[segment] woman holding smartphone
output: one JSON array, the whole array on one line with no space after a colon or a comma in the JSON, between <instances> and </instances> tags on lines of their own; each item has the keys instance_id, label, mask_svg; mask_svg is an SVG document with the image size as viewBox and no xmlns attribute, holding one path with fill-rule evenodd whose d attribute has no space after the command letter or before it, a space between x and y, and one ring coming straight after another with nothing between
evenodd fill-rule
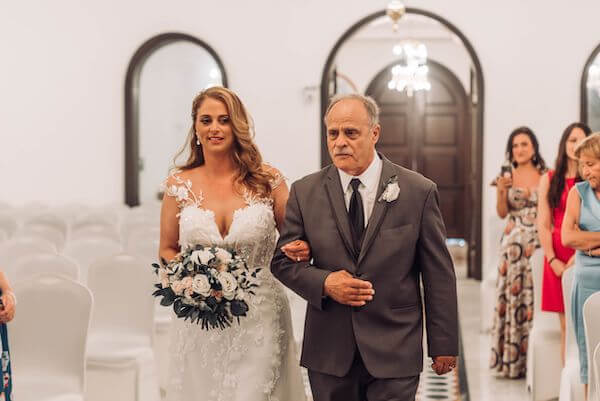
<instances>
[{"instance_id":1,"label":"woman holding smartphone","mask_svg":"<svg viewBox=\"0 0 600 401\"><path fill-rule=\"evenodd\" d=\"M533 314L533 290L531 273L530 258L535 249L539 247L536 225L538 195L537 190L540 178L546 169L544 160L539 153L538 141L531 129L524 127L519 127L512 132L508 140L506 150L512 171L511 175L503 173L496 179L497 191L497 212L500 218L509 217L501 241L501 254L496 287L496 303L492 331L492 348L490 366L502 376L509 378L520 378L525 376L526 364L527 342Z\"/></svg>"}]
</instances>

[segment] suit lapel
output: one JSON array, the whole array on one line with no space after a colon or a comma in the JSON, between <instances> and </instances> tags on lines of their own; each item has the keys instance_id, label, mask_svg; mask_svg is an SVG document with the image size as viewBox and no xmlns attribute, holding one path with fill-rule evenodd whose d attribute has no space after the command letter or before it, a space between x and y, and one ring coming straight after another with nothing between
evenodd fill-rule
<instances>
[{"instance_id":1,"label":"suit lapel","mask_svg":"<svg viewBox=\"0 0 600 401\"><path fill-rule=\"evenodd\" d=\"M360 253L357 264L360 264L367 253L382 223L387 211L390 202L379 200L389 180L395 173L393 165L389 160L382 156L382 171L372 212L366 230L362 244Z\"/></svg>"},{"instance_id":2,"label":"suit lapel","mask_svg":"<svg viewBox=\"0 0 600 401\"><path fill-rule=\"evenodd\" d=\"M352 236L343 192L341 183L337 169L332 165L329 169L326 182L326 189L336 223L344 243L351 256L356 260L358 256L353 244Z\"/></svg>"}]
</instances>

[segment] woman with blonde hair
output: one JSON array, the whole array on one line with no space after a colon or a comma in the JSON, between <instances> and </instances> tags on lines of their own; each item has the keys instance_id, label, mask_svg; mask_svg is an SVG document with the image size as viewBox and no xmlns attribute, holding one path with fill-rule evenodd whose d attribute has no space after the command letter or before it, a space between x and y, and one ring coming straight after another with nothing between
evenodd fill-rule
<instances>
[{"instance_id":1,"label":"woman with blonde hair","mask_svg":"<svg viewBox=\"0 0 600 401\"><path fill-rule=\"evenodd\" d=\"M276 243L277 231L283 222L288 189L282 175L278 170L263 163L261 155L253 139L253 130L250 117L241 101L235 93L223 87L212 87L202 92L194 99L191 112L192 126L188 140L189 155L186 163L170 174L166 182L161 215L160 256L168 261L173 259L182 248L195 245L214 246L232 249L245 258L249 266L262 268L259 274L261 284L250 301L249 315L224 330L203 330L199 325L176 318L171 350L170 380L167 389L167 401L199 400L232 401L305 400L305 394L293 337L289 304L283 288L271 274L269 267Z\"/></svg>"},{"instance_id":2,"label":"woman with blonde hair","mask_svg":"<svg viewBox=\"0 0 600 401\"><path fill-rule=\"evenodd\" d=\"M586 343L583 322L583 305L591 294L600 290L600 142L600 133L594 133L581 142L575 150L575 155L579 160L580 170L582 177L585 181L577 183L569 192L566 211L562 227L562 241L564 246L576 249L575 270L572 293L572 320L579 351L580 373L581 382L585 384L587 395L588 372Z\"/></svg>"}]
</instances>

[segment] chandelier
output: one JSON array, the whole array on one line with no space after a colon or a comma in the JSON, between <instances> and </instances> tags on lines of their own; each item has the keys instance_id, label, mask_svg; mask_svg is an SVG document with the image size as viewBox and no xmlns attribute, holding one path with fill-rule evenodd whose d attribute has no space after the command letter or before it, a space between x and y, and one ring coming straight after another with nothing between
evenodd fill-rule
<instances>
[{"instance_id":1,"label":"chandelier","mask_svg":"<svg viewBox=\"0 0 600 401\"><path fill-rule=\"evenodd\" d=\"M400 62L391 68L392 77L388 84L389 90L405 91L409 97L412 97L415 91L425 90L428 91L432 88L428 79L427 50L424 44L412 41L404 41L394 46L393 53L400 58Z\"/></svg>"},{"instance_id":2,"label":"chandelier","mask_svg":"<svg viewBox=\"0 0 600 401\"><path fill-rule=\"evenodd\" d=\"M600 98L600 64L592 64L589 68L588 72L587 85L588 90L595 91Z\"/></svg>"},{"instance_id":3,"label":"chandelier","mask_svg":"<svg viewBox=\"0 0 600 401\"><path fill-rule=\"evenodd\" d=\"M396 0L392 0L388 5L386 9L386 13L388 17L392 20L393 24L393 30L397 32L398 26L398 22L401 17L405 14L406 10L404 5L400 1Z\"/></svg>"}]
</instances>

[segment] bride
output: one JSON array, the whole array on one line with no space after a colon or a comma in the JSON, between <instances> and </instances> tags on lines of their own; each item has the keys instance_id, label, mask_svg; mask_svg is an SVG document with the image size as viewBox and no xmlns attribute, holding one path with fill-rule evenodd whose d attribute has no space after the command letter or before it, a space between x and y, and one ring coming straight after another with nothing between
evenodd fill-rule
<instances>
[{"instance_id":1,"label":"bride","mask_svg":"<svg viewBox=\"0 0 600 401\"><path fill-rule=\"evenodd\" d=\"M199 94L193 101L192 110L193 123L189 137L190 155L186 163L168 177L161 211L160 256L168 261L172 259L182 247L198 244L232 248L244 257L250 266L263 268L259 274L261 285L249 302L250 310L247 317L225 329L204 330L197 324L175 318L170 351L171 358L169 383L167 389L167 401L305 401L304 388L294 343L289 305L283 288L270 273L269 267L276 243L276 231L283 222L288 189L279 171L263 163L257 147L253 141L251 121L245 108L235 93L222 87L212 87ZM294 258L308 258L295 253Z\"/></svg>"}]
</instances>

